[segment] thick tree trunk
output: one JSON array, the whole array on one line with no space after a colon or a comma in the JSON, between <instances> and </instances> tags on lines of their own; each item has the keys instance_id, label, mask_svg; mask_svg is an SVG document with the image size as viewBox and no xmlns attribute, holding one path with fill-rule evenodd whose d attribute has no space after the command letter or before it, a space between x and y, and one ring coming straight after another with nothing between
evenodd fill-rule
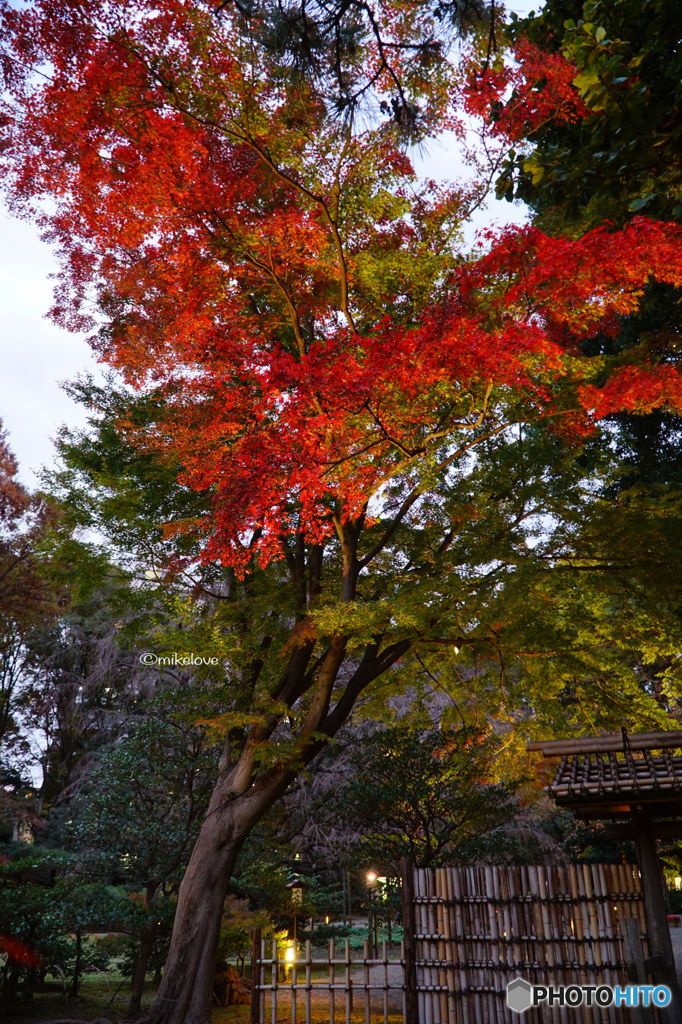
<instances>
[{"instance_id":1,"label":"thick tree trunk","mask_svg":"<svg viewBox=\"0 0 682 1024\"><path fill-rule=\"evenodd\" d=\"M225 843L220 842L215 823L207 823L201 832L180 889L172 940L162 982L155 1002L143 1019L154 1024L210 1024L213 986L220 922L228 883L242 842L235 836L229 837Z\"/></svg>"},{"instance_id":2,"label":"thick tree trunk","mask_svg":"<svg viewBox=\"0 0 682 1024\"><path fill-rule=\"evenodd\" d=\"M194 849L180 889L171 945L158 995L152 1007L144 1013L141 1019L145 1024L211 1024L212 997L221 918L228 885L241 847L252 828L281 794L290 780L283 780L280 776L276 784L260 788L256 795L252 789L237 797L219 783L213 795L210 808Z\"/></svg>"},{"instance_id":3,"label":"thick tree trunk","mask_svg":"<svg viewBox=\"0 0 682 1024\"><path fill-rule=\"evenodd\" d=\"M260 820L301 771L301 763L291 762L290 767L273 767L254 782L256 755L263 743L268 741L277 721L274 715L270 724L255 726L236 764L228 771L226 764L211 798L209 809L180 888L172 940L156 1002L140 1019L146 1024L211 1024L212 996L221 918L227 889L241 847L256 823ZM370 645L333 709L329 709L334 683L344 656L344 639L334 637L316 672L314 692L298 737L303 763L309 764L347 719L360 692L399 659L411 645L408 640L393 644L379 654L378 645ZM291 705L312 685L305 676L314 645L307 641L294 651L275 698Z\"/></svg>"}]
</instances>

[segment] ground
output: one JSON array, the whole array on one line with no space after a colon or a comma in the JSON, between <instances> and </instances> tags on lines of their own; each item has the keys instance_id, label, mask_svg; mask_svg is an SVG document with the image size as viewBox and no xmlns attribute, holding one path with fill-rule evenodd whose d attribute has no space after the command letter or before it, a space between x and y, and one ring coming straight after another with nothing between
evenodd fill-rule
<instances>
[{"instance_id":1,"label":"ground","mask_svg":"<svg viewBox=\"0 0 682 1024\"><path fill-rule=\"evenodd\" d=\"M98 975L84 977L79 998L65 1000L61 993L61 987L55 984L50 991L37 993L29 1003L18 1003L3 1013L0 1009L0 1020L5 1024L33 1024L66 1018L88 1022L104 1017L112 1021L125 1021L129 995L129 981L112 975L106 979ZM216 1008L213 1013L213 1024L248 1024L250 1017L250 1008L246 1006L235 1006L227 1008ZM310 1024L329 1024L329 1009L325 1006L313 1007ZM278 1016L278 1024L291 1024L290 1001L284 1001ZM365 1024L364 1004L360 1004L352 1014L352 1024ZM383 1015L378 1004L372 1007L371 1024L383 1024ZM155 987L148 983L143 1001L143 1007L150 1004L155 996ZM389 1017L389 1024L402 1024L402 1013L392 1010ZM298 1020L301 1024L305 1021L305 1001L299 997ZM339 1002L337 1010L337 1022L346 1021ZM268 1022L271 1019L268 1005Z\"/></svg>"},{"instance_id":2,"label":"ground","mask_svg":"<svg viewBox=\"0 0 682 1024\"><path fill-rule=\"evenodd\" d=\"M89 1022L104 1017L112 1021L125 1021L129 995L129 982L122 977L92 975L84 977L79 998L65 1000L61 992L61 986L54 984L49 991L36 994L30 1003L18 1003L3 1015L0 1009L0 1020L5 1024L41 1024L41 1022L68 1018ZM227 1008L216 1008L213 1013L213 1024L248 1024L251 1009L247 1006L234 1006ZM678 976L682 985L682 928L672 928L671 932ZM330 1015L325 1000L323 1005L313 1006L310 1024L327 1024ZM277 1024L291 1024L290 1001L280 996L281 1005ZM365 1024L364 1006L361 1002L352 1013L352 1024ZM372 1006L371 1024L383 1024L383 1014L378 1002ZM391 1005L389 1020L390 1024L402 1024L402 1015L397 1006ZM148 982L142 1006L151 1004L155 996L155 987ZM299 995L298 1022L305 1022L305 1000ZM339 1002L336 1017L337 1022L346 1021ZM267 1020L271 1019L268 1005Z\"/></svg>"}]
</instances>

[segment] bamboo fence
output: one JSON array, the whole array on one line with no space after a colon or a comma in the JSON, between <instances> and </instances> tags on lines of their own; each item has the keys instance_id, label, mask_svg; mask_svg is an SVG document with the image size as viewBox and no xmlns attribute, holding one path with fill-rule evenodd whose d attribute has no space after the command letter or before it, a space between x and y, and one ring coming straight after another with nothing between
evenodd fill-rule
<instances>
[{"instance_id":1,"label":"bamboo fence","mask_svg":"<svg viewBox=\"0 0 682 1024\"><path fill-rule=\"evenodd\" d=\"M269 957L265 939L258 939L255 944L260 956L252 960L252 985L251 1024L302 1024L313 1024L313 1020L320 1021L320 1011L329 1024L350 1024L364 1018L364 1024L380 1021L389 1024L389 995L399 999L399 1015L405 1020L404 1003L403 955L398 959L389 957L387 942L382 943L381 956L373 956L369 941L364 941L363 957L353 956L349 940L339 949L333 939L328 942L328 956L313 955L310 941L306 942L303 956L294 948L292 961L282 957L276 940L272 942L272 953Z\"/></svg>"},{"instance_id":2,"label":"bamboo fence","mask_svg":"<svg viewBox=\"0 0 682 1024\"><path fill-rule=\"evenodd\" d=\"M637 917L643 939L644 955L648 957L643 899L638 868L633 865L566 865L448 867L432 870L414 868L416 963L419 1024L517 1024L521 1018L506 1006L506 984L519 976L536 985L626 985L622 922L624 917ZM522 1024L617 1024L633 1013L623 1008L584 1007L575 1009L544 1005L525 1012Z\"/></svg>"}]
</instances>

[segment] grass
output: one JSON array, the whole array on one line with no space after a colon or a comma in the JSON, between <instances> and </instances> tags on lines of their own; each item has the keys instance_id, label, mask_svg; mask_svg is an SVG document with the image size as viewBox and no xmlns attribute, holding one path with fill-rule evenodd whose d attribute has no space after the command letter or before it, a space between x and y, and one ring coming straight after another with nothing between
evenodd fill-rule
<instances>
[{"instance_id":1,"label":"grass","mask_svg":"<svg viewBox=\"0 0 682 1024\"><path fill-rule=\"evenodd\" d=\"M19 1001L10 1008L0 1011L0 1020L7 1024L40 1024L44 1021L68 1018L89 1022L104 1017L112 1021L125 1021L129 998L129 979L115 975L107 976L106 981L101 975L87 975L83 978L79 997L65 1000L60 983L49 982L46 991L35 993L30 1001ZM250 1006L232 1006L225 1008L216 1008L213 1013L213 1024L248 1024L250 1017ZM311 1024L329 1024L329 1010L325 1007L312 1007ZM290 1004L286 1003L279 1010L277 1024L291 1024ZM143 1008L151 1004L156 996L156 988L149 982L145 989ZM365 1024L364 1006L360 1005L351 1015L351 1024ZM339 998L336 1009L336 1024L345 1024L345 1011ZM299 1024L305 1024L305 1003L300 998L297 1017ZM373 1009L370 1024L383 1024L383 1014ZM402 1024L402 1014L390 1013L389 1024ZM270 1005L266 1007L266 1024L271 1024Z\"/></svg>"},{"instance_id":2,"label":"grass","mask_svg":"<svg viewBox=\"0 0 682 1024\"><path fill-rule=\"evenodd\" d=\"M98 975L87 975L82 979L79 997L66 999L63 995L61 982L48 981L44 991L36 992L31 1000L19 1000L10 1007L0 1012L0 1020L14 1024L38 1024L42 1021L64 1018L71 1018L89 1021L104 1017L114 1020L125 1020L130 995L129 980L114 974L107 976L107 980ZM152 1003L156 990L150 985L145 994L144 1005Z\"/></svg>"}]
</instances>

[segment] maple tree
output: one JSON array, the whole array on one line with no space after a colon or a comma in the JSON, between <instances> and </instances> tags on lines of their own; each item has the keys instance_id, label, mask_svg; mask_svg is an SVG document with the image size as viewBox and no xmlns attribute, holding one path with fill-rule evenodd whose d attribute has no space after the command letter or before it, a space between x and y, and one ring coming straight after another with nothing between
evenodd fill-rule
<instances>
[{"instance_id":1,"label":"maple tree","mask_svg":"<svg viewBox=\"0 0 682 1024\"><path fill-rule=\"evenodd\" d=\"M513 139L496 184L498 194L510 199L522 197L530 204L534 223L548 233L578 237L598 224L624 225L643 210L661 219L680 223L682 179L679 156L680 112L680 22L678 5L668 0L653 0L645 5L629 0L549 0L538 14L513 20L508 29L520 59L513 69L499 64L491 70L489 88L496 92L488 113L488 129ZM676 563L675 544L667 545L682 523L680 480L680 418L674 409L655 408L642 415L620 410L608 416L600 439L620 469L600 484L600 516L585 523L582 539L573 538L574 549L601 554L604 565L628 564L628 548L658 561L662 572ZM623 365L652 358L667 373L679 365L681 319L679 289L651 280L645 288L637 311L618 317L614 329L580 341L582 351ZM568 86L555 115L550 106L558 85L542 76L543 59ZM636 603L642 613L647 603L642 594ZM615 536L622 552L613 560ZM656 580L649 577L648 592L656 588ZM498 86L506 84L510 91L503 96ZM641 564L642 580L649 575Z\"/></svg>"},{"instance_id":2,"label":"maple tree","mask_svg":"<svg viewBox=\"0 0 682 1024\"><path fill-rule=\"evenodd\" d=\"M177 885L215 777L217 750L206 741L205 730L192 726L192 716L205 711L212 694L195 694L192 690L158 697L146 711L145 718L128 726L126 739L103 757L95 770L84 778L71 811L75 819L65 828L69 847L78 849L91 874L114 878L143 893L131 931L139 933L139 948L136 952L128 1013L132 1020L139 1014L145 976L163 920L169 920L168 901Z\"/></svg>"},{"instance_id":3,"label":"maple tree","mask_svg":"<svg viewBox=\"0 0 682 1024\"><path fill-rule=\"evenodd\" d=\"M533 52L537 66L543 58L563 66L573 85L573 103L565 105L562 118L518 122L514 148L505 161L496 188L509 199L522 196L532 207L534 223L549 232L576 235L606 222L621 226L642 210L664 220L680 222L682 178L679 156L680 114L680 23L678 5L670 0L653 0L645 5L627 0L550 0L539 14L513 21L509 30L519 46ZM657 498L671 510L679 477L679 418L669 410L657 409L641 417L617 412L610 419L612 437L630 470L610 493L648 489L647 501L658 488ZM651 281L636 313L620 320L618 331L588 340L589 350L626 361L636 352L652 353L657 362L674 366L679 360L680 319L679 290ZM510 94L510 104L500 103L497 119L508 124L523 94L526 108L547 104L545 84L539 74L524 75L517 66L514 84L523 86L519 95Z\"/></svg>"},{"instance_id":4,"label":"maple tree","mask_svg":"<svg viewBox=\"0 0 682 1024\"><path fill-rule=\"evenodd\" d=\"M432 9L399 2L349 8L357 24L344 45L320 45L312 72L292 65L291 50L272 45L268 12L207 4L39 0L21 11L4 6L2 172L12 207L37 219L61 253L64 268L52 316L68 329L92 329L97 352L145 397L146 416L121 416L117 427L134 447L177 465L179 484L203 496L198 511L158 524L170 550L158 572L168 582L190 572L192 559L226 568L218 600L250 602L230 642L241 647L235 701L210 723L225 739L219 779L183 881L168 962L149 1022L207 1023L223 899L235 860L251 829L347 720L358 698L417 645L458 645L469 624L447 587L460 576L459 530L476 512L466 483L477 456L515 442L519 428L545 423L569 443L588 436L598 418L617 410L679 409L682 393L677 367L646 356L621 362L581 352L581 340L614 330L618 317L635 311L649 279L682 286L681 232L676 226L637 218L619 232L598 229L580 239L548 237L535 227L488 233L473 254L464 252L458 229L480 197L480 185L440 185L417 178L404 148L445 131L462 133L457 67L448 59ZM271 565L283 592L282 608L256 615L262 572ZM556 86L553 107L581 116L561 61L546 69ZM505 532L521 536L526 513ZM541 105L522 117L547 118Z\"/></svg>"}]
</instances>

